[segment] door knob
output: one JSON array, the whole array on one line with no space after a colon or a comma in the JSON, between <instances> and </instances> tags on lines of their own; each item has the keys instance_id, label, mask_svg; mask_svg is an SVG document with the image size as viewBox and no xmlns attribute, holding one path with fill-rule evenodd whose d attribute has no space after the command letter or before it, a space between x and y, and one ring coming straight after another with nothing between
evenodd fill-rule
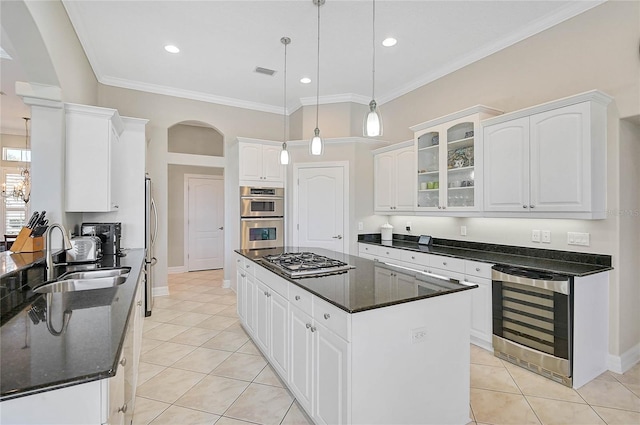
<instances>
[{"instance_id":1,"label":"door knob","mask_svg":"<svg viewBox=\"0 0 640 425\"><path fill-rule=\"evenodd\" d=\"M338 236L334 236L331 238L340 239L338 240L342 239L342 235L336 235Z\"/></svg>"}]
</instances>

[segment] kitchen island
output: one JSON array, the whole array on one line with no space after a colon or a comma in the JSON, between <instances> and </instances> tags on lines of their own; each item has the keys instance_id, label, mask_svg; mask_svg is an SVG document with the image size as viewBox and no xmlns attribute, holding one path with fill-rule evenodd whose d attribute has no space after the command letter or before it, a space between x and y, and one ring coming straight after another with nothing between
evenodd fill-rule
<instances>
[{"instance_id":1,"label":"kitchen island","mask_svg":"<svg viewBox=\"0 0 640 425\"><path fill-rule=\"evenodd\" d=\"M131 267L126 280L121 284L113 287L80 291L37 294L32 290L43 283L43 266L38 258L34 258L34 266L25 265L15 271L26 272L32 270L25 276L3 276L3 284L11 282L11 291L3 293L3 306L7 306L4 301L17 300L10 317L4 315L0 335L1 339L0 400L0 423L25 424L57 423L62 424L79 423L83 424L122 423L133 410L132 402L137 374L136 360L140 354L141 333L143 316L141 275L144 258L144 249L129 249L124 257L103 258L102 263L84 266L102 269Z\"/></svg>"},{"instance_id":2,"label":"kitchen island","mask_svg":"<svg viewBox=\"0 0 640 425\"><path fill-rule=\"evenodd\" d=\"M460 424L469 422L470 368L469 364L470 294L475 285L466 285L420 272L321 249L286 247L260 250L237 250L238 315L244 328L314 422L337 424ZM308 251L341 261L353 267L340 273L313 277L293 278L264 264L264 256Z\"/></svg>"}]
</instances>

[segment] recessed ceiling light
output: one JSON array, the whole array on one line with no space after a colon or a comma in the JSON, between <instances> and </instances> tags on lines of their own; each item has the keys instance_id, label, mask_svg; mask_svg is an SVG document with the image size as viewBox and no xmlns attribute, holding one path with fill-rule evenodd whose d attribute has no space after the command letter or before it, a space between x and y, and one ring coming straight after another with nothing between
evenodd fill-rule
<instances>
[{"instance_id":1,"label":"recessed ceiling light","mask_svg":"<svg viewBox=\"0 0 640 425\"><path fill-rule=\"evenodd\" d=\"M386 47L391 47L397 44L397 40L394 38L390 37L383 40L382 45Z\"/></svg>"},{"instance_id":2,"label":"recessed ceiling light","mask_svg":"<svg viewBox=\"0 0 640 425\"><path fill-rule=\"evenodd\" d=\"M179 53L180 51L180 50L177 46L173 45L168 45L164 46L164 48L167 52L172 53Z\"/></svg>"},{"instance_id":3,"label":"recessed ceiling light","mask_svg":"<svg viewBox=\"0 0 640 425\"><path fill-rule=\"evenodd\" d=\"M300 79L300 82L304 84L309 84L311 81L311 79L307 77L304 77Z\"/></svg>"}]
</instances>

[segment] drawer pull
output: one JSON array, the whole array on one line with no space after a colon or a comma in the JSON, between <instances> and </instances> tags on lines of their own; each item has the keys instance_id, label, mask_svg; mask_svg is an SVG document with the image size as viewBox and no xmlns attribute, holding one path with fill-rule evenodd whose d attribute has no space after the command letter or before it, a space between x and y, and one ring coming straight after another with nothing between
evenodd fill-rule
<instances>
[{"instance_id":1,"label":"drawer pull","mask_svg":"<svg viewBox=\"0 0 640 425\"><path fill-rule=\"evenodd\" d=\"M248 264L247 263L246 268L250 268L250 265Z\"/></svg>"},{"instance_id":2,"label":"drawer pull","mask_svg":"<svg viewBox=\"0 0 640 425\"><path fill-rule=\"evenodd\" d=\"M411 256L411 259L414 260L415 260L415 256Z\"/></svg>"},{"instance_id":3,"label":"drawer pull","mask_svg":"<svg viewBox=\"0 0 640 425\"><path fill-rule=\"evenodd\" d=\"M120 362L120 365L124 367L125 366L127 362L126 357L124 357L120 360L119 364Z\"/></svg>"},{"instance_id":4,"label":"drawer pull","mask_svg":"<svg viewBox=\"0 0 640 425\"><path fill-rule=\"evenodd\" d=\"M128 408L127 404L125 403L122 407L118 408L117 412L120 413L126 413Z\"/></svg>"},{"instance_id":5,"label":"drawer pull","mask_svg":"<svg viewBox=\"0 0 640 425\"><path fill-rule=\"evenodd\" d=\"M327 320L330 318L330 314L329 313L325 313L324 315L324 319Z\"/></svg>"},{"instance_id":6,"label":"drawer pull","mask_svg":"<svg viewBox=\"0 0 640 425\"><path fill-rule=\"evenodd\" d=\"M445 262L441 263L445 266L447 266L447 262Z\"/></svg>"},{"instance_id":7,"label":"drawer pull","mask_svg":"<svg viewBox=\"0 0 640 425\"><path fill-rule=\"evenodd\" d=\"M481 269L478 267L475 268L476 272L480 272Z\"/></svg>"},{"instance_id":8,"label":"drawer pull","mask_svg":"<svg viewBox=\"0 0 640 425\"><path fill-rule=\"evenodd\" d=\"M307 329L310 329L311 328L311 324L309 323L307 323L306 326Z\"/></svg>"},{"instance_id":9,"label":"drawer pull","mask_svg":"<svg viewBox=\"0 0 640 425\"><path fill-rule=\"evenodd\" d=\"M296 301L299 301L300 300L300 296L298 295L296 295L295 298Z\"/></svg>"}]
</instances>

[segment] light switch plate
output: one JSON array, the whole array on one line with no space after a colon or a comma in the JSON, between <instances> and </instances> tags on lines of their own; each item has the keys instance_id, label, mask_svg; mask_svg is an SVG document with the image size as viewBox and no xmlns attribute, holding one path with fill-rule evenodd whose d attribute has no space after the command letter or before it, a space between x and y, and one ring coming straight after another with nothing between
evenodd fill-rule
<instances>
[{"instance_id":1,"label":"light switch plate","mask_svg":"<svg viewBox=\"0 0 640 425\"><path fill-rule=\"evenodd\" d=\"M548 230L543 230L542 233L542 243L551 243L551 232Z\"/></svg>"},{"instance_id":2,"label":"light switch plate","mask_svg":"<svg viewBox=\"0 0 640 425\"><path fill-rule=\"evenodd\" d=\"M460 227L460 235L463 236L467 236L467 227L463 225L461 226Z\"/></svg>"},{"instance_id":3,"label":"light switch plate","mask_svg":"<svg viewBox=\"0 0 640 425\"><path fill-rule=\"evenodd\" d=\"M567 232L567 242L569 245L584 246L590 246L590 233L572 232Z\"/></svg>"}]
</instances>

